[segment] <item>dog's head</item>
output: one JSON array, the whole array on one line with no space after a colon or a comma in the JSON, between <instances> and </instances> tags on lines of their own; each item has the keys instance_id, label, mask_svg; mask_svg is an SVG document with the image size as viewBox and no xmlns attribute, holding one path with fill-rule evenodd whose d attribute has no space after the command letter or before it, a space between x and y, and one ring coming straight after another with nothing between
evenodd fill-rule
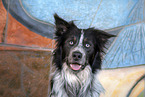
<instances>
[{"instance_id":1,"label":"dog's head","mask_svg":"<svg viewBox=\"0 0 145 97\"><path fill-rule=\"evenodd\" d=\"M104 51L105 44L106 44L109 38L114 37L114 35L109 34L101 30L96 29L92 28L84 29L80 29L72 22L74 21L68 22L66 21L61 18L56 14L54 15L56 27L56 34L55 32L56 38L56 48L54 54L54 59L53 61L58 68L59 69L61 69L64 62L65 64L65 61L67 65L72 71L77 72L82 71L88 64L92 68L92 72L95 72L96 70L101 68L101 62L102 54Z\"/></svg>"}]
</instances>

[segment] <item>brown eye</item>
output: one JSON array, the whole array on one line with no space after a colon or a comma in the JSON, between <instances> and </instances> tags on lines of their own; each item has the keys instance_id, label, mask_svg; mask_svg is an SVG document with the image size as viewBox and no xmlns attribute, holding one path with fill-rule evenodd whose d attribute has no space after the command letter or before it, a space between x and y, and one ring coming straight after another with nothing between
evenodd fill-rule
<instances>
[{"instance_id":1,"label":"brown eye","mask_svg":"<svg viewBox=\"0 0 145 97\"><path fill-rule=\"evenodd\" d=\"M71 46L75 44L73 43L75 42L71 41L69 43Z\"/></svg>"},{"instance_id":2,"label":"brown eye","mask_svg":"<svg viewBox=\"0 0 145 97\"><path fill-rule=\"evenodd\" d=\"M90 46L90 44L85 44L85 47L89 48Z\"/></svg>"}]
</instances>

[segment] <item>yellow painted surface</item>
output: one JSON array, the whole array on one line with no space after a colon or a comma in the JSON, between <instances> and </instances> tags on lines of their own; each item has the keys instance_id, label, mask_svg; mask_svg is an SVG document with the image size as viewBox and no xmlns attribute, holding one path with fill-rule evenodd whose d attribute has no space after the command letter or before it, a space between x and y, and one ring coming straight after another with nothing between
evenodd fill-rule
<instances>
[{"instance_id":1,"label":"yellow painted surface","mask_svg":"<svg viewBox=\"0 0 145 97\"><path fill-rule=\"evenodd\" d=\"M100 95L102 96L100 97L126 97L128 93L133 86L145 73L145 65L141 65L143 66L139 66L124 68L114 69L106 70L102 70L99 75L99 78L102 84L105 89L105 93ZM142 92L142 91L144 88L144 81L142 83L141 81L133 91L135 92L133 93L132 93L130 97L138 97L135 95L137 95Z\"/></svg>"}]
</instances>

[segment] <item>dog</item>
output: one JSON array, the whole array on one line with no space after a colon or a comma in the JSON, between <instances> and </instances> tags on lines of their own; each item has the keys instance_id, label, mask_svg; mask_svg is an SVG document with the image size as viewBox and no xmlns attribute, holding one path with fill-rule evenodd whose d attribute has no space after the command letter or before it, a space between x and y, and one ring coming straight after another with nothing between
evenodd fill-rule
<instances>
[{"instance_id":1,"label":"dog","mask_svg":"<svg viewBox=\"0 0 145 97\"><path fill-rule=\"evenodd\" d=\"M99 97L100 93L104 91L104 89L97 77L98 72L101 68L102 58L102 56L104 52L105 45L107 42L109 38L114 37L114 35L112 35L101 30L100 30L93 28L84 29L80 29L75 25L73 21L68 22L60 17L56 14L54 16L55 20L56 30L55 35L56 43L56 47L54 51L53 58L53 65L55 69L53 73L51 74L52 76L50 82L50 89L51 87L50 96L48 97Z\"/></svg>"}]
</instances>

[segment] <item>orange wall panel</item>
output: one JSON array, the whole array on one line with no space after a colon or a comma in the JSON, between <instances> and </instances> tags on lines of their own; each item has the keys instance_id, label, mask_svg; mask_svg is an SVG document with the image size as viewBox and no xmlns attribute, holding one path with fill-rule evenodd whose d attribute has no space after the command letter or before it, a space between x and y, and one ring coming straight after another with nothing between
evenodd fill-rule
<instances>
[{"instance_id":1,"label":"orange wall panel","mask_svg":"<svg viewBox=\"0 0 145 97\"><path fill-rule=\"evenodd\" d=\"M7 39L7 43L10 44L14 44L26 46L37 47L39 47L52 48L52 44L53 40L46 38L31 31L24 26L15 19L10 15L9 16L8 29L7 36L8 34Z\"/></svg>"},{"instance_id":2,"label":"orange wall panel","mask_svg":"<svg viewBox=\"0 0 145 97\"><path fill-rule=\"evenodd\" d=\"M39 47L52 48L52 42L53 40L46 38L31 31L21 24L10 15L9 16L8 31L7 36L8 34L7 39L7 43L12 44L14 44L26 46Z\"/></svg>"},{"instance_id":3,"label":"orange wall panel","mask_svg":"<svg viewBox=\"0 0 145 97\"><path fill-rule=\"evenodd\" d=\"M3 37L3 33L6 23L6 17L7 13L2 3L2 0L0 0L0 43L1 43L3 39L2 35Z\"/></svg>"}]
</instances>

